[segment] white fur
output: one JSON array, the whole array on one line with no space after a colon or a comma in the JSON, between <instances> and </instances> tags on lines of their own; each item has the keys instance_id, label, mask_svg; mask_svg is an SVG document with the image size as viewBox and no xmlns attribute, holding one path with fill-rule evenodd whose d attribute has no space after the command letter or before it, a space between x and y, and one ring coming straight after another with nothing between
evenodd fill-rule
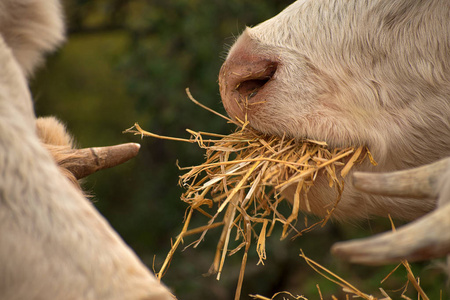
<instances>
[{"instance_id":1,"label":"white fur","mask_svg":"<svg viewBox=\"0 0 450 300\"><path fill-rule=\"evenodd\" d=\"M29 75L42 53L53 49L62 39L62 24L58 2L49 0L0 0L0 196L0 299L31 299L35 300L62 299L72 300L85 299L131 299L164 300L173 298L166 288L156 279L84 196L61 174L48 151L44 149L36 134L35 120L32 103L25 76Z\"/></svg>"},{"instance_id":2,"label":"white fur","mask_svg":"<svg viewBox=\"0 0 450 300\"><path fill-rule=\"evenodd\" d=\"M61 9L59 1L49 0L50 1L36 0L2 0L0 3L0 33L8 46L12 49L14 57L21 67L24 73L28 76L32 73L38 64L42 62L43 56L46 52L52 51L64 41L64 26L62 18Z\"/></svg>"},{"instance_id":3,"label":"white fur","mask_svg":"<svg viewBox=\"0 0 450 300\"><path fill-rule=\"evenodd\" d=\"M450 155L450 4L445 0L416 1L412 0L375 0L371 1L349 0L307 0L295 2L278 15L252 28L247 28L231 49L224 67L240 59L242 53L253 59L278 61L278 68L272 80L255 97L255 105L247 111L249 121L253 127L267 134L281 135L286 134L298 138L305 137L326 141L331 147L358 145L367 145L380 165L374 168L367 164L356 169L368 171L383 172L413 167L429 163ZM347 179L343 198L334 215L338 218L359 218L387 214L406 219L417 218L435 207L435 200L402 199L368 195L358 192ZM314 213L321 215L333 204L335 196L322 177L314 187L309 198Z\"/></svg>"}]
</instances>

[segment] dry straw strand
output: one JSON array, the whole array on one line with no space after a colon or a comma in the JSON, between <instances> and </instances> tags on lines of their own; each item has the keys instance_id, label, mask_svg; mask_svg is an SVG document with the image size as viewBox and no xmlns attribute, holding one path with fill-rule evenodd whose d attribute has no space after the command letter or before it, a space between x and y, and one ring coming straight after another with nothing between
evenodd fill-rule
<instances>
[{"instance_id":1,"label":"dry straw strand","mask_svg":"<svg viewBox=\"0 0 450 300\"><path fill-rule=\"evenodd\" d=\"M305 255L302 250L300 250L301 254L300 255L306 262L309 266L322 276L342 287L344 290L364 299L370 300L374 300L375 298L362 292L354 286L339 276L329 270L318 263L312 260Z\"/></svg>"}]
</instances>

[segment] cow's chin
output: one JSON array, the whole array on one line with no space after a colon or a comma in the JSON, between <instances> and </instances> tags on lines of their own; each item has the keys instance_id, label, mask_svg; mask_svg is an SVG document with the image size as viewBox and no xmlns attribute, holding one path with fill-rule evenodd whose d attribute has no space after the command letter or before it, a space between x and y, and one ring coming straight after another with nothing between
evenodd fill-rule
<instances>
[{"instance_id":1,"label":"cow's chin","mask_svg":"<svg viewBox=\"0 0 450 300\"><path fill-rule=\"evenodd\" d=\"M313 185L308 192L307 199L302 193L300 197L300 209L304 212L322 217L328 215L333 209L332 218L341 220L346 219L360 219L370 217L369 210L364 206L361 193L354 189L349 179L354 171L365 171L372 170L371 164L367 161L360 165L355 165L345 179L339 176L340 184L340 188L344 190L340 196L336 184L330 188L329 179L325 170L319 170ZM328 125L315 131L309 131L299 132L297 128L305 128L309 124L298 124L298 121L289 121L277 119L275 115L271 118L264 114L264 109L248 116L249 123L252 128L265 135L289 138L293 138L300 141L305 139L326 142L329 148L343 148L356 146L354 141L344 133L332 133L322 134L333 129ZM281 195L293 204L296 185L294 184L285 189ZM348 157L341 159L342 165L336 168L336 174L340 175L341 168L351 159L351 154ZM329 138L329 137L338 136L342 139ZM320 125L317 121L316 128ZM349 215L349 211L355 212ZM356 206L360 208L355 211Z\"/></svg>"}]
</instances>

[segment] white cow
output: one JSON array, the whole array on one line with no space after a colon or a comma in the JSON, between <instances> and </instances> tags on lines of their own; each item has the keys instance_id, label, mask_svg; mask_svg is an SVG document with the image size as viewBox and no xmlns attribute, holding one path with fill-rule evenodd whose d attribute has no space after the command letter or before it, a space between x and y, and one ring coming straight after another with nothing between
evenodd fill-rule
<instances>
[{"instance_id":1,"label":"white cow","mask_svg":"<svg viewBox=\"0 0 450 300\"><path fill-rule=\"evenodd\" d=\"M31 98L26 79L41 59L44 52L52 50L64 40L62 20L59 3L53 0L0 0L0 220L0 299L32 299L36 300L61 299L104 299L157 300L174 299L171 294L151 273L78 189L63 176L51 155L38 138L36 131L36 122Z\"/></svg>"},{"instance_id":2,"label":"white cow","mask_svg":"<svg viewBox=\"0 0 450 300\"><path fill-rule=\"evenodd\" d=\"M378 163L377 167L366 164L357 167L357 171L388 172L416 167L437 161L450 155L450 3L446 0L417 1L413 0L374 0L370 1L350 0L300 0L293 3L278 15L252 28L247 28L232 47L219 75L220 90L225 108L232 117L242 120L247 118L251 126L265 134L324 140L332 147L365 145L370 149ZM347 177L343 197L334 214L335 218L368 218L372 215L390 216L410 220L418 218L434 209L439 198L439 210L426 218L427 228L420 223L407 232L405 239L401 238L404 230L400 230L395 238L383 238L394 242L384 249L378 240L371 242L371 249L358 242L346 245L336 245L334 251L352 260L367 263L382 263L402 258L421 259L450 253L450 218L449 214L450 172L449 161L445 160L431 168L432 177L412 180L414 184L406 183L407 193L391 190L404 185L391 178L388 191L381 191L378 183L372 183L376 194L367 194L356 188L370 189L373 177L355 173L355 187ZM313 214L324 215L336 199L334 190L327 187L328 180L323 175L311 190L308 198ZM411 243L411 234L415 231L424 235L415 243ZM410 187L420 186L419 180L429 183L422 192ZM441 219L446 222L429 230L430 224ZM293 189L285 194L292 198ZM419 227L430 232L417 231Z\"/></svg>"}]
</instances>

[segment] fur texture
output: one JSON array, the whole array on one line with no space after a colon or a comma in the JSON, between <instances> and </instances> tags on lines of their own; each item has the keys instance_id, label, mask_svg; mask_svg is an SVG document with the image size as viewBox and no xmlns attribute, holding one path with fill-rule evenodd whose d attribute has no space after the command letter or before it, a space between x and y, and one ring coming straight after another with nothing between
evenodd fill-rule
<instances>
[{"instance_id":1,"label":"fur texture","mask_svg":"<svg viewBox=\"0 0 450 300\"><path fill-rule=\"evenodd\" d=\"M59 120L51 116L49 117L39 117L36 122L37 135L43 145L51 154L55 162L59 167L61 173L76 187L81 190L80 180L78 180L74 174L70 171L68 167L77 162L82 156L79 154L73 153L71 150L76 148L73 137L69 134L65 125ZM84 191L84 196L89 196L85 193Z\"/></svg>"},{"instance_id":2,"label":"fur texture","mask_svg":"<svg viewBox=\"0 0 450 300\"><path fill-rule=\"evenodd\" d=\"M42 117L38 118L36 122L37 134L42 143L52 145L59 146L63 146L71 148L75 148L73 137L69 134L65 125L59 120L54 117L51 116L47 117Z\"/></svg>"},{"instance_id":3,"label":"fur texture","mask_svg":"<svg viewBox=\"0 0 450 300\"><path fill-rule=\"evenodd\" d=\"M103 299L158 300L174 299L172 295L150 272L83 195L80 189L75 188L61 173L53 158L38 138L30 93L28 89L26 79L44 52L53 49L62 39L62 22L58 2L49 0L0 0L0 117L0 299L31 299L35 300L60 299L74 300L83 299L99 300ZM50 120L52 130L59 131L57 140L48 133L48 128L39 126L37 131L44 142L63 144L71 143L70 137L66 135L64 128L56 127L55 120Z\"/></svg>"},{"instance_id":4,"label":"fur texture","mask_svg":"<svg viewBox=\"0 0 450 300\"><path fill-rule=\"evenodd\" d=\"M30 76L35 69L43 60L44 54L52 51L64 41L64 27L60 5L59 1L51 0L47 1L37 0L2 0L0 3L0 33L6 43L11 49L16 60L26 76Z\"/></svg>"},{"instance_id":5,"label":"fur texture","mask_svg":"<svg viewBox=\"0 0 450 300\"><path fill-rule=\"evenodd\" d=\"M268 62L277 66L274 75L252 97L247 113L251 126L266 134L283 135L300 138L304 137L325 141L331 146L367 145L379 164L376 168L368 164L359 166L357 170L383 172L409 168L429 163L450 155L450 21L450 6L446 0L418 1L410 0L374 1L346 0L306 0L295 2L278 15L252 28L247 28L231 49L221 71L220 82L223 90L236 88L227 84L236 68L243 70ZM344 195L334 215L338 218L365 218L375 215L385 216L389 213L395 217L406 219L416 218L435 208L435 200L402 199L368 195L358 192L347 179ZM327 180L320 178L308 197L314 214L322 215L332 206L335 198L334 192L327 188ZM237 114L232 104L236 100L228 96L223 99L225 107L232 116ZM290 190L287 197L293 197Z\"/></svg>"}]
</instances>

